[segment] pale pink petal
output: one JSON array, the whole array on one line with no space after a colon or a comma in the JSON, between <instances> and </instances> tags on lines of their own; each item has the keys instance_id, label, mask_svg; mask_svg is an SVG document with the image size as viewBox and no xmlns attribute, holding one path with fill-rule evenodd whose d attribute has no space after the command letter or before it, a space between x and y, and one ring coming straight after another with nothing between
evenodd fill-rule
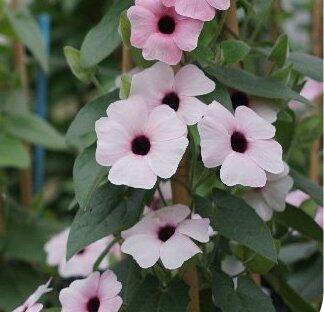
<instances>
[{"instance_id":1,"label":"pale pink petal","mask_svg":"<svg viewBox=\"0 0 324 312\"><path fill-rule=\"evenodd\" d=\"M248 142L248 148L246 152L261 168L267 171L275 174L280 173L284 171L284 164L282 158L282 148L279 143L273 140L256 140Z\"/></svg>"},{"instance_id":2,"label":"pale pink petal","mask_svg":"<svg viewBox=\"0 0 324 312\"><path fill-rule=\"evenodd\" d=\"M162 2L159 0L135 0L135 5L143 7L157 15L159 15L164 8Z\"/></svg>"},{"instance_id":3,"label":"pale pink petal","mask_svg":"<svg viewBox=\"0 0 324 312\"><path fill-rule=\"evenodd\" d=\"M142 234L150 235L153 236L157 233L160 226L160 223L158 219L154 217L154 211L152 215L149 213L145 215L145 217L131 228L121 233L122 238L126 239L127 238L131 236Z\"/></svg>"},{"instance_id":4,"label":"pale pink petal","mask_svg":"<svg viewBox=\"0 0 324 312\"><path fill-rule=\"evenodd\" d=\"M289 176L287 176L283 178L276 181L270 182L267 183L265 187L261 189L262 194L265 200L269 207L273 208L272 209L280 212L285 210L285 200L288 193L292 187L293 185L293 179Z\"/></svg>"},{"instance_id":5,"label":"pale pink petal","mask_svg":"<svg viewBox=\"0 0 324 312\"><path fill-rule=\"evenodd\" d=\"M43 308L43 304L38 303L34 305L33 306L28 308L26 312L40 312Z\"/></svg>"},{"instance_id":6,"label":"pale pink petal","mask_svg":"<svg viewBox=\"0 0 324 312\"><path fill-rule=\"evenodd\" d=\"M123 301L121 297L117 296L111 299L104 299L104 300L100 302L100 307L98 311L99 312L118 312L120 309L122 305Z\"/></svg>"},{"instance_id":7,"label":"pale pink petal","mask_svg":"<svg viewBox=\"0 0 324 312\"><path fill-rule=\"evenodd\" d=\"M209 106L208 104L207 112L206 110L205 116L211 119L215 124L219 124L224 127L230 136L235 131L235 127L236 127L234 118L230 111L227 110L224 106L219 103L215 101L213 101Z\"/></svg>"},{"instance_id":8,"label":"pale pink petal","mask_svg":"<svg viewBox=\"0 0 324 312\"><path fill-rule=\"evenodd\" d=\"M150 138L151 143L153 146L155 142L167 141L179 138L184 138L187 134L187 128L185 124L178 118L174 110L166 105L162 105L155 108L151 113L148 120L145 131Z\"/></svg>"},{"instance_id":9,"label":"pale pink petal","mask_svg":"<svg viewBox=\"0 0 324 312\"><path fill-rule=\"evenodd\" d=\"M315 220L319 226L323 229L324 220L323 219L323 207L318 207L315 218Z\"/></svg>"},{"instance_id":10,"label":"pale pink petal","mask_svg":"<svg viewBox=\"0 0 324 312\"><path fill-rule=\"evenodd\" d=\"M267 177L267 182L273 182L281 179L285 177L289 174L289 170L290 170L288 165L284 162L283 161L284 165L284 169L283 172L282 172L278 174L269 173L269 172L266 173Z\"/></svg>"},{"instance_id":11,"label":"pale pink petal","mask_svg":"<svg viewBox=\"0 0 324 312\"><path fill-rule=\"evenodd\" d=\"M301 92L301 95L307 99L311 101L313 101L317 99L322 93L323 95L323 88L324 84L323 82L319 82L312 79L308 78L306 83L304 87Z\"/></svg>"},{"instance_id":12,"label":"pale pink petal","mask_svg":"<svg viewBox=\"0 0 324 312\"><path fill-rule=\"evenodd\" d=\"M148 268L154 265L158 261L160 254L160 249L162 242L155 236L146 235L140 234L142 235L135 235L128 238L124 241L121 247L122 252L131 255L142 268Z\"/></svg>"},{"instance_id":13,"label":"pale pink petal","mask_svg":"<svg viewBox=\"0 0 324 312\"><path fill-rule=\"evenodd\" d=\"M47 256L46 261L48 265L53 266L59 265L62 261L64 261L66 255L66 251L67 241L69 233L69 229L67 229L55 235L44 245L44 249L46 252Z\"/></svg>"},{"instance_id":14,"label":"pale pink petal","mask_svg":"<svg viewBox=\"0 0 324 312\"><path fill-rule=\"evenodd\" d=\"M149 164L152 169L159 177L164 178L169 178L174 175L176 171L184 153L188 145L188 139L184 136L177 139L169 140L170 141L155 142L152 146L150 152L147 157Z\"/></svg>"},{"instance_id":15,"label":"pale pink petal","mask_svg":"<svg viewBox=\"0 0 324 312\"><path fill-rule=\"evenodd\" d=\"M251 190L244 195L244 199L247 203L249 205L253 208L260 217L261 219L265 221L269 221L272 217L273 213L273 210L268 206L263 197L260 191L252 190Z\"/></svg>"},{"instance_id":16,"label":"pale pink petal","mask_svg":"<svg viewBox=\"0 0 324 312\"><path fill-rule=\"evenodd\" d=\"M165 6L170 7L175 6L175 4L177 0L162 0L162 2Z\"/></svg>"},{"instance_id":17,"label":"pale pink petal","mask_svg":"<svg viewBox=\"0 0 324 312\"><path fill-rule=\"evenodd\" d=\"M201 141L201 151L202 159L204 164L207 168L211 168L216 167L222 164L225 158L232 152L231 145L231 140L230 136L226 130L221 126L223 125L218 124L209 116L204 118L198 124L198 130L200 135Z\"/></svg>"},{"instance_id":18,"label":"pale pink petal","mask_svg":"<svg viewBox=\"0 0 324 312\"><path fill-rule=\"evenodd\" d=\"M176 204L178 205L169 206L158 210L152 214L159 218L164 224L171 224L176 225L184 220L189 216L191 212L189 208L189 207L186 206L181 204Z\"/></svg>"},{"instance_id":19,"label":"pale pink petal","mask_svg":"<svg viewBox=\"0 0 324 312\"><path fill-rule=\"evenodd\" d=\"M191 219L185 220L179 224L177 228L177 232L188 236L198 241L203 243L207 243L209 240L209 234L208 230L209 228L210 220L206 218L202 219Z\"/></svg>"},{"instance_id":20,"label":"pale pink petal","mask_svg":"<svg viewBox=\"0 0 324 312\"><path fill-rule=\"evenodd\" d=\"M193 125L200 121L205 113L207 106L206 104L194 97L181 96L180 100L180 104L178 109L177 112L177 116L181 119L188 125Z\"/></svg>"},{"instance_id":21,"label":"pale pink petal","mask_svg":"<svg viewBox=\"0 0 324 312\"><path fill-rule=\"evenodd\" d=\"M280 109L278 106L278 105L267 103L266 103L259 101L253 101L253 102L249 104L250 108L269 123L274 123L277 119L277 114L279 113Z\"/></svg>"},{"instance_id":22,"label":"pale pink petal","mask_svg":"<svg viewBox=\"0 0 324 312\"><path fill-rule=\"evenodd\" d=\"M147 102L150 107L154 107L160 104L161 98L168 92L173 89L174 81L174 73L172 67L166 64L161 62L157 62L152 66L133 76L131 86L130 96L141 95L149 99Z\"/></svg>"},{"instance_id":23,"label":"pale pink petal","mask_svg":"<svg viewBox=\"0 0 324 312\"><path fill-rule=\"evenodd\" d=\"M161 260L163 264L166 268L171 270L179 268L183 265L184 262L191 258L198 253L202 253L200 249L194 242L192 242L190 238L184 235L178 233L174 235L161 246L160 254Z\"/></svg>"},{"instance_id":24,"label":"pale pink petal","mask_svg":"<svg viewBox=\"0 0 324 312\"><path fill-rule=\"evenodd\" d=\"M154 14L149 10L143 7L139 6L132 6L127 10L127 15L131 24L131 35L130 40L132 45L138 48L142 48L149 37L155 32L156 22L156 18Z\"/></svg>"},{"instance_id":25,"label":"pale pink petal","mask_svg":"<svg viewBox=\"0 0 324 312\"><path fill-rule=\"evenodd\" d=\"M248 138L257 139L269 139L274 137L276 128L259 116L251 109L247 107L243 106L239 106L235 111L235 119L238 126L238 130L244 133Z\"/></svg>"},{"instance_id":26,"label":"pale pink petal","mask_svg":"<svg viewBox=\"0 0 324 312\"><path fill-rule=\"evenodd\" d=\"M132 139L131 135L118 123L114 122L114 119L103 117L96 121L95 127L97 135L98 141L97 139L96 159L97 163L103 166L111 166L118 160L123 157L130 152L130 142Z\"/></svg>"},{"instance_id":27,"label":"pale pink petal","mask_svg":"<svg viewBox=\"0 0 324 312\"><path fill-rule=\"evenodd\" d=\"M174 42L172 37L163 35L163 34L156 33L151 35L143 47L143 57L147 60L157 60L161 61L170 65L177 65L180 61L182 56L182 52L180 48Z\"/></svg>"},{"instance_id":28,"label":"pale pink petal","mask_svg":"<svg viewBox=\"0 0 324 312\"><path fill-rule=\"evenodd\" d=\"M131 135L137 135L144 127L149 115L149 110L146 102L145 97L135 96L128 99L115 102L109 105L107 112L108 118L119 124L123 128Z\"/></svg>"},{"instance_id":29,"label":"pale pink petal","mask_svg":"<svg viewBox=\"0 0 324 312\"><path fill-rule=\"evenodd\" d=\"M220 176L223 183L229 186L233 186L239 184L244 186L259 187L263 187L266 183L266 176L265 171L256 164L248 155L235 152L233 152L227 156L221 168L220 172Z\"/></svg>"},{"instance_id":30,"label":"pale pink petal","mask_svg":"<svg viewBox=\"0 0 324 312\"><path fill-rule=\"evenodd\" d=\"M53 290L51 289L53 288L49 288L49 285L51 281L51 280L52 279L48 280L46 284L42 285L40 285L32 295L27 299L25 303L27 306L31 306L35 304L42 296L43 295Z\"/></svg>"},{"instance_id":31,"label":"pale pink petal","mask_svg":"<svg viewBox=\"0 0 324 312\"><path fill-rule=\"evenodd\" d=\"M204 72L195 65L186 65L179 70L175 77L175 89L178 95L192 96L196 96L211 93L215 88L215 83L204 74Z\"/></svg>"},{"instance_id":32,"label":"pale pink petal","mask_svg":"<svg viewBox=\"0 0 324 312\"><path fill-rule=\"evenodd\" d=\"M218 10L225 10L229 9L230 5L230 0L206 0L210 5Z\"/></svg>"},{"instance_id":33,"label":"pale pink petal","mask_svg":"<svg viewBox=\"0 0 324 312\"><path fill-rule=\"evenodd\" d=\"M129 155L118 160L112 167L109 172L108 179L110 182L116 185L127 185L136 188L151 189L155 184L157 180L157 176L152 170L148 163L146 157L139 156L135 155Z\"/></svg>"},{"instance_id":34,"label":"pale pink petal","mask_svg":"<svg viewBox=\"0 0 324 312\"><path fill-rule=\"evenodd\" d=\"M62 306L62 312L76 312L74 311L86 312L86 305L87 301L92 297L85 296L87 297L84 297L76 291L69 288L65 288L63 289L62 289L59 295L59 299Z\"/></svg>"},{"instance_id":35,"label":"pale pink petal","mask_svg":"<svg viewBox=\"0 0 324 312\"><path fill-rule=\"evenodd\" d=\"M176 0L175 8L178 14L196 19L203 21L209 21L213 19L215 15L215 10L212 6L208 4L206 0Z\"/></svg>"},{"instance_id":36,"label":"pale pink petal","mask_svg":"<svg viewBox=\"0 0 324 312\"><path fill-rule=\"evenodd\" d=\"M287 203L296 207L300 207L304 201L308 200L310 198L309 195L299 190L297 190L290 192L287 196L286 201Z\"/></svg>"},{"instance_id":37,"label":"pale pink petal","mask_svg":"<svg viewBox=\"0 0 324 312\"><path fill-rule=\"evenodd\" d=\"M118 281L117 282L117 277L114 273L113 271L107 270L101 275L99 285L98 293L97 293L100 299L100 300L111 299L117 296L120 292L122 288L122 284Z\"/></svg>"},{"instance_id":38,"label":"pale pink petal","mask_svg":"<svg viewBox=\"0 0 324 312\"><path fill-rule=\"evenodd\" d=\"M91 298L96 296L99 285L100 277L100 273L98 272L93 272L86 278L81 280L77 280L71 283L69 287L70 290L78 294L83 298Z\"/></svg>"},{"instance_id":39,"label":"pale pink petal","mask_svg":"<svg viewBox=\"0 0 324 312\"><path fill-rule=\"evenodd\" d=\"M182 19L177 21L177 23L175 31L173 35L174 41L179 48L184 51L191 51L197 48L199 36L203 27L203 22L197 20L189 19Z\"/></svg>"}]
</instances>

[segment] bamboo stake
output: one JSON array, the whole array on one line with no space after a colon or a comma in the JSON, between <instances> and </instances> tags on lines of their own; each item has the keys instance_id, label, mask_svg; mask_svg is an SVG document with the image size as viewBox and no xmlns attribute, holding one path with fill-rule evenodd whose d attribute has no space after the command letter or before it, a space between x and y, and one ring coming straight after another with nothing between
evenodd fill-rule
<instances>
[{"instance_id":1,"label":"bamboo stake","mask_svg":"<svg viewBox=\"0 0 324 312\"><path fill-rule=\"evenodd\" d=\"M319 57L323 57L323 48L322 44L323 32L322 16L323 12L323 4L322 0L316 0L314 7L313 14L312 36L313 42L313 47L314 55ZM311 149L310 168L310 179L317 183L319 182L320 163L319 158L319 154L321 146L321 139L318 139L313 145ZM323 95L317 100L317 104L314 113L319 115L321 112L320 106L323 101Z\"/></svg>"},{"instance_id":2,"label":"bamboo stake","mask_svg":"<svg viewBox=\"0 0 324 312\"><path fill-rule=\"evenodd\" d=\"M125 73L129 72L134 66L131 51L131 49L125 45L123 45L122 52L122 72Z\"/></svg>"},{"instance_id":3,"label":"bamboo stake","mask_svg":"<svg viewBox=\"0 0 324 312\"><path fill-rule=\"evenodd\" d=\"M21 42L17 40L13 44L14 66L15 69L19 74L26 103L29 103L30 97L29 89L28 84L28 76L26 68L26 62L25 49ZM32 181L31 168L21 170L20 175L20 183L22 195L22 202L25 207L29 206L32 200ZM11 4L13 10L18 10L20 7L20 0L12 0ZM25 146L30 154L30 147L26 144Z\"/></svg>"}]
</instances>

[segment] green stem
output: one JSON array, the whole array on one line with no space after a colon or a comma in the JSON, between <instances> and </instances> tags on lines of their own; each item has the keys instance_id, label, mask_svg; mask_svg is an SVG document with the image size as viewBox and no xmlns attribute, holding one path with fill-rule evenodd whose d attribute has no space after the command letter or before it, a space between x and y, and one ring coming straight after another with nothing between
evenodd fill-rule
<instances>
[{"instance_id":1,"label":"green stem","mask_svg":"<svg viewBox=\"0 0 324 312\"><path fill-rule=\"evenodd\" d=\"M167 207L167 203L163 195L162 191L160 187L160 186L159 182L157 185L157 189L160 197L165 207L166 205Z\"/></svg>"},{"instance_id":2,"label":"green stem","mask_svg":"<svg viewBox=\"0 0 324 312\"><path fill-rule=\"evenodd\" d=\"M106 93L105 90L99 81L93 73L91 76L91 80L94 85L100 93L102 95Z\"/></svg>"},{"instance_id":3,"label":"green stem","mask_svg":"<svg viewBox=\"0 0 324 312\"><path fill-rule=\"evenodd\" d=\"M97 270L102 261L109 252L112 247L118 242L118 238L115 238L113 241L112 240L98 258L93 266L93 272Z\"/></svg>"}]
</instances>

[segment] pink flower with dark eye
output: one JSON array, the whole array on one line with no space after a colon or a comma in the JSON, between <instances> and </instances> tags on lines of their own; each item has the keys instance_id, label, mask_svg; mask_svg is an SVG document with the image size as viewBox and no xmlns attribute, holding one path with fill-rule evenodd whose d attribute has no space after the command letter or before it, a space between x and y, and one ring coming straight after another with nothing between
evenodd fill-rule
<instances>
[{"instance_id":1,"label":"pink flower with dark eye","mask_svg":"<svg viewBox=\"0 0 324 312\"><path fill-rule=\"evenodd\" d=\"M50 283L50 280L44 285L39 286L35 292L28 298L24 304L12 311L13 312L40 312L43 308L43 304L37 302L41 297L42 295L51 291L52 289L48 287Z\"/></svg>"},{"instance_id":2,"label":"pink flower with dark eye","mask_svg":"<svg viewBox=\"0 0 324 312\"><path fill-rule=\"evenodd\" d=\"M116 275L111 271L107 270L101 276L99 272L94 272L85 279L73 281L68 288L61 290L59 297L62 307L62 312L118 312L122 304L122 300L120 296L118 296L122 288L121 283L117 281Z\"/></svg>"},{"instance_id":3,"label":"pink flower with dark eye","mask_svg":"<svg viewBox=\"0 0 324 312\"><path fill-rule=\"evenodd\" d=\"M293 185L293 179L288 175L289 171L289 167L285 164L285 169L282 173L278 174L273 174L267 173L267 181L265 186L261 188L251 189L244 195L244 199L251 207L255 209L256 213L265 221L269 221L272 217L274 211L281 212L285 210L285 206L286 197Z\"/></svg>"},{"instance_id":4,"label":"pink flower with dark eye","mask_svg":"<svg viewBox=\"0 0 324 312\"><path fill-rule=\"evenodd\" d=\"M212 20L215 16L216 10L227 10L230 6L230 0L162 0L165 6L174 6L177 13L181 15L189 17L203 21L208 21Z\"/></svg>"},{"instance_id":5,"label":"pink flower with dark eye","mask_svg":"<svg viewBox=\"0 0 324 312\"><path fill-rule=\"evenodd\" d=\"M266 183L266 172L277 174L283 172L284 168L284 164L282 160L282 147L273 138L275 134L275 128L250 109L242 105L236 109L234 116L223 106L219 103L213 102L208 108L204 117L198 124L198 128L201 140L201 152L204 165L208 168L216 167L221 165L220 176L223 183L229 186L240 184L245 186L258 187L263 187Z\"/></svg>"},{"instance_id":6,"label":"pink flower with dark eye","mask_svg":"<svg viewBox=\"0 0 324 312\"><path fill-rule=\"evenodd\" d=\"M154 187L158 176L162 178L170 178L175 172L188 144L187 136L187 127L177 116L175 112L170 107L163 105L151 110L144 97L135 96L123 101L118 101L110 105L107 110L108 117L103 117L96 122L97 142L96 159L99 164L103 166L112 166L109 172L108 178L113 184L120 185L126 185L137 188L150 189Z\"/></svg>"},{"instance_id":7,"label":"pink flower with dark eye","mask_svg":"<svg viewBox=\"0 0 324 312\"><path fill-rule=\"evenodd\" d=\"M132 255L141 268L151 268L160 258L166 269L176 269L182 266L183 263L201 251L199 247L191 240L194 239L200 242L205 243L209 241L209 219L189 219L191 212L187 206L181 205L176 205L163 208L145 215L141 221L131 228L121 233L125 240L121 247L122 252Z\"/></svg>"},{"instance_id":8,"label":"pink flower with dark eye","mask_svg":"<svg viewBox=\"0 0 324 312\"><path fill-rule=\"evenodd\" d=\"M146 98L150 109L163 105L167 105L175 111L178 117L188 125L196 124L202 117L207 107L203 102L195 97L212 92L215 88L215 83L204 74L204 72L194 65L187 65L181 68L175 76L172 67L161 62L158 62L151 67L133 76L131 87L130 96L140 95Z\"/></svg>"},{"instance_id":9,"label":"pink flower with dark eye","mask_svg":"<svg viewBox=\"0 0 324 312\"><path fill-rule=\"evenodd\" d=\"M45 244L44 248L47 254L47 263L51 266L58 266L59 275L65 278L77 276L86 276L90 274L96 261L107 246L114 238L112 235L94 242L76 254L68 261L66 261L66 252L69 229L67 229L62 232L54 236ZM121 257L120 246L117 242L110 250L107 258L103 260L99 267L102 271L108 267L108 261L112 256L119 260Z\"/></svg>"},{"instance_id":10,"label":"pink flower with dark eye","mask_svg":"<svg viewBox=\"0 0 324 312\"><path fill-rule=\"evenodd\" d=\"M179 63L182 57L183 51L192 51L197 47L198 39L203 26L203 22L177 14L174 8L163 5L161 0L136 0L135 5L128 9L127 14L131 24L131 44L137 48L142 49L143 57L148 60L158 60L173 65Z\"/></svg>"}]
</instances>

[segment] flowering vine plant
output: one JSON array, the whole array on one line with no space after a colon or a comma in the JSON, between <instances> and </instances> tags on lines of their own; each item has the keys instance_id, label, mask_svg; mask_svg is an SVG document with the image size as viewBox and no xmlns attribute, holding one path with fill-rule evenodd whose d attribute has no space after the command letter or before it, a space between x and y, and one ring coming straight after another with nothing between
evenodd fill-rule
<instances>
[{"instance_id":1,"label":"flowering vine plant","mask_svg":"<svg viewBox=\"0 0 324 312\"><path fill-rule=\"evenodd\" d=\"M310 118L319 118L312 113L322 91L322 82L308 87L309 82L322 80L318 58L290 50L287 34L274 37L265 31L262 16L269 16L272 1L185 0L115 0L101 23L89 32L80 51L67 46L64 53L73 72L83 82L92 82L99 63L120 45L119 35L123 45L123 73L118 87L108 91L95 80L101 95L82 108L73 121L66 135L66 141L78 151L73 172L75 195L78 211L70 228L53 237L45 246L48 265L58 267L59 275L75 279L60 292L59 299L63 312L166 311L170 312L237 311L281 311L280 306L286 306L293 311L312 311L319 306L318 295L298 295L298 288L286 275L287 267L302 259L290 259L288 249L292 245L302 248L307 242L312 244L312 257L322 259L322 191L320 186L306 177L310 169L309 163L302 163L296 154L309 153L310 147L321 135L309 132ZM47 283L35 296L15 311L39 311L40 306L34 301L50 290ZM119 19L119 34L117 38L116 27ZM300 128L307 128L308 138Z\"/></svg>"}]
</instances>

